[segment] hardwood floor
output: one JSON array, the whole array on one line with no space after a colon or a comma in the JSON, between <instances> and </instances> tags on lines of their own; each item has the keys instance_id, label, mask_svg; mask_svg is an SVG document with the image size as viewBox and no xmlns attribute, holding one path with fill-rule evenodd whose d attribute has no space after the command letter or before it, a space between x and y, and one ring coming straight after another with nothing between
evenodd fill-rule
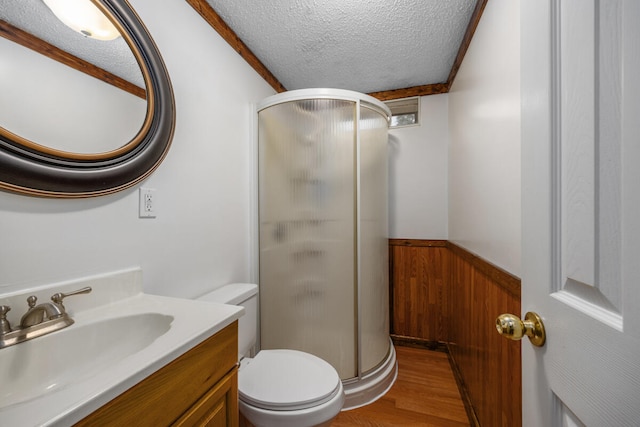
<instances>
[{"instance_id":1,"label":"hardwood floor","mask_svg":"<svg viewBox=\"0 0 640 427\"><path fill-rule=\"evenodd\" d=\"M380 399L364 407L341 412L330 427L341 427L358 426L377 427L398 426L451 427L470 426L468 418L450 366L447 353L395 345L398 364L398 378L390 390Z\"/></svg>"}]
</instances>

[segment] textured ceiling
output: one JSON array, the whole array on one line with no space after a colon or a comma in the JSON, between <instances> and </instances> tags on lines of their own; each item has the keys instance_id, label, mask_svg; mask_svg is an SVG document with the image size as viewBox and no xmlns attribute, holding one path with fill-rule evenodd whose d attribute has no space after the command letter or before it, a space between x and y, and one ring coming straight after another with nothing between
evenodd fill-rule
<instances>
[{"instance_id":1,"label":"textured ceiling","mask_svg":"<svg viewBox=\"0 0 640 427\"><path fill-rule=\"evenodd\" d=\"M457 54L476 4L476 0L256 0L206 0L209 4L276 78L289 90L314 87L327 87L354 90L367 93L405 88L446 82Z\"/></svg>"},{"instance_id":2,"label":"textured ceiling","mask_svg":"<svg viewBox=\"0 0 640 427\"><path fill-rule=\"evenodd\" d=\"M61 49L87 61L113 74L141 87L144 87L144 81L136 60L124 39L120 37L111 41L103 41L87 38L62 24L41 0L0 0L0 19L33 35Z\"/></svg>"},{"instance_id":3,"label":"textured ceiling","mask_svg":"<svg viewBox=\"0 0 640 427\"><path fill-rule=\"evenodd\" d=\"M446 82L478 0L205 0L277 79L288 90L316 87L326 87L355 90L366 93L407 88ZM123 38L108 42L88 39L69 29L56 18L41 0L0 0L0 18L62 49L67 51L139 86L144 85L138 66Z\"/></svg>"}]
</instances>

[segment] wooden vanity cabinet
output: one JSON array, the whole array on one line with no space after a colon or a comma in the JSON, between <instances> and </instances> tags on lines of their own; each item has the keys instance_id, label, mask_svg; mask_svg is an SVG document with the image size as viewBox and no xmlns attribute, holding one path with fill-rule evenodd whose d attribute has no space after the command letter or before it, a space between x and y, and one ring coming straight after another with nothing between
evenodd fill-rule
<instances>
[{"instance_id":1,"label":"wooden vanity cabinet","mask_svg":"<svg viewBox=\"0 0 640 427\"><path fill-rule=\"evenodd\" d=\"M238 427L237 350L237 320L230 325L131 388L79 422L74 426L151 426L155 427L166 426L220 426Z\"/></svg>"}]
</instances>

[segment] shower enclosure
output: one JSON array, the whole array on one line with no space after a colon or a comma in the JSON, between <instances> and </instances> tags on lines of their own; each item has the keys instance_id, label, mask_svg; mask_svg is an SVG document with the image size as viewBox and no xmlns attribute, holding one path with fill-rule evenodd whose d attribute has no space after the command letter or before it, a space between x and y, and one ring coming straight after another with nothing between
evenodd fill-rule
<instances>
[{"instance_id":1,"label":"shower enclosure","mask_svg":"<svg viewBox=\"0 0 640 427\"><path fill-rule=\"evenodd\" d=\"M388 108L375 98L352 91L325 89L307 89L287 92L267 98L258 107L259 252L261 349L285 348L300 350L317 355L334 366L342 379L347 397L345 409L365 405L383 394L395 380L397 370L394 350L389 337L387 177Z\"/></svg>"}]
</instances>

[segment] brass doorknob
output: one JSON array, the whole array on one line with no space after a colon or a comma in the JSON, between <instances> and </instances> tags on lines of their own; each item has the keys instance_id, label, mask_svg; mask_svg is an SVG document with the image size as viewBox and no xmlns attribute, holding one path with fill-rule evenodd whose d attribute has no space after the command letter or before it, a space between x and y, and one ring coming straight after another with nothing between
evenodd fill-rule
<instances>
[{"instance_id":1,"label":"brass doorknob","mask_svg":"<svg viewBox=\"0 0 640 427\"><path fill-rule=\"evenodd\" d=\"M532 344L540 347L544 345L546 339L546 335L543 322L539 315L533 312L527 312L523 322L518 316L508 313L502 314L496 318L496 328L499 334L507 338L514 340L521 340L524 335L528 336Z\"/></svg>"}]
</instances>

